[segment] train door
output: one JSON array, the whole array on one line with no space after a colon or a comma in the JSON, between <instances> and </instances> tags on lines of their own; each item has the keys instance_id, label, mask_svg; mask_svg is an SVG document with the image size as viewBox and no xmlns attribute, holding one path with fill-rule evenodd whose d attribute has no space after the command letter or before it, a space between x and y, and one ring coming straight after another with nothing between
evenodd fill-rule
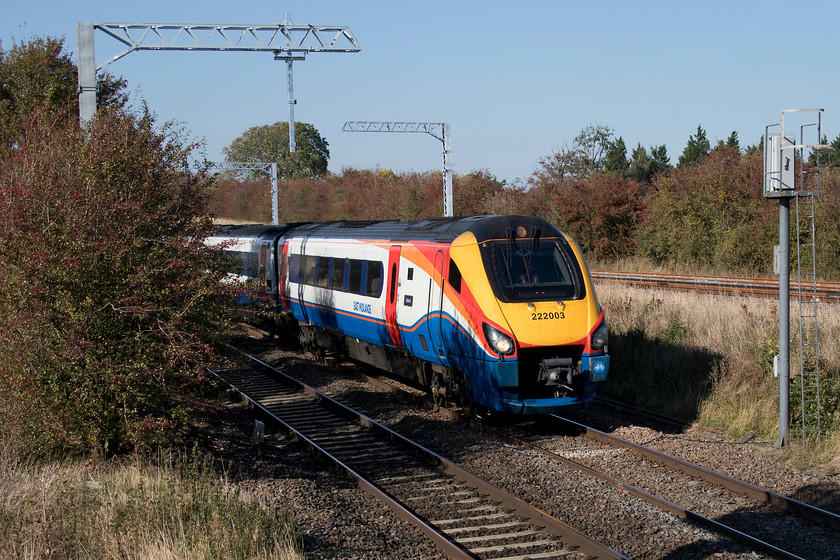
<instances>
[{"instance_id":1,"label":"train door","mask_svg":"<svg viewBox=\"0 0 840 560\"><path fill-rule=\"evenodd\" d=\"M429 331L429 336L435 351L439 357L445 358L445 350L442 332L444 318L442 310L443 294L443 264L444 258L443 251L438 250L435 255L433 272L430 287L428 317L427 323Z\"/></svg>"},{"instance_id":2,"label":"train door","mask_svg":"<svg viewBox=\"0 0 840 560\"><path fill-rule=\"evenodd\" d=\"M307 257L306 252L306 248L308 237L304 237L301 242L300 257L300 268L298 276L297 296L301 309L302 322L307 323L309 320L307 306L304 297L305 295L304 290L306 282L306 270L308 270L308 266L307 259L313 259L316 257L312 256Z\"/></svg>"},{"instance_id":3,"label":"train door","mask_svg":"<svg viewBox=\"0 0 840 560\"><path fill-rule=\"evenodd\" d=\"M260 293L264 298L266 295L266 291L271 291L271 286L266 284L270 242L262 242L260 248L259 280L259 287Z\"/></svg>"},{"instance_id":4,"label":"train door","mask_svg":"<svg viewBox=\"0 0 840 560\"><path fill-rule=\"evenodd\" d=\"M399 280L399 275L401 246L397 245L390 247L387 273L387 277L385 315L386 321L392 344L398 346L402 346L401 337L397 320L397 308Z\"/></svg>"},{"instance_id":5,"label":"train door","mask_svg":"<svg viewBox=\"0 0 840 560\"><path fill-rule=\"evenodd\" d=\"M281 241L277 244L282 244L281 255L280 253L278 272L277 276L278 280L278 284L277 288L279 298L282 304L283 311L290 311L290 304L288 296L288 284L287 286L289 261L288 254L288 243L284 241Z\"/></svg>"}]
</instances>

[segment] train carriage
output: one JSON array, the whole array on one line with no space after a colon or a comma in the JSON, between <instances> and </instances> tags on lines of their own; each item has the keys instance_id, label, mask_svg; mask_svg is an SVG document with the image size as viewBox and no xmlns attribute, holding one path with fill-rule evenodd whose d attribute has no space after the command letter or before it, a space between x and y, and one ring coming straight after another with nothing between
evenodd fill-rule
<instances>
[{"instance_id":1,"label":"train carriage","mask_svg":"<svg viewBox=\"0 0 840 560\"><path fill-rule=\"evenodd\" d=\"M310 349L327 348L428 386L437 400L448 399L513 414L539 414L578 408L593 398L598 384L606 379L609 366L606 325L583 257L575 242L542 220L523 216L484 216L452 219L444 218L413 222L342 222L263 227L276 228L267 248L263 245L270 234L252 245L264 283L272 282L279 309L293 317L300 329L301 343ZM238 235L231 231L220 237Z\"/></svg>"}]
</instances>

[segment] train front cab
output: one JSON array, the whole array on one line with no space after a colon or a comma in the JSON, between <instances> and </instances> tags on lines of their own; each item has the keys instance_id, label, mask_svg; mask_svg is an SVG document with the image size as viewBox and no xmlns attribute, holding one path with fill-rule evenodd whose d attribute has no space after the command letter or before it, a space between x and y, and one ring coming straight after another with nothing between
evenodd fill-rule
<instances>
[{"instance_id":1,"label":"train front cab","mask_svg":"<svg viewBox=\"0 0 840 560\"><path fill-rule=\"evenodd\" d=\"M513 414L541 414L567 412L580 408L594 398L598 385L606 380L609 368L606 324L581 252L574 241L558 233L557 237L540 237L531 227L515 229L507 238L479 240L470 232L463 234L452 244L450 256L457 264L466 286L458 298L473 330L483 337L483 348L464 361L463 366L471 367L469 385L473 401L492 409ZM459 362L458 357L450 353L450 361ZM446 338L452 340L459 335L454 332Z\"/></svg>"}]
</instances>

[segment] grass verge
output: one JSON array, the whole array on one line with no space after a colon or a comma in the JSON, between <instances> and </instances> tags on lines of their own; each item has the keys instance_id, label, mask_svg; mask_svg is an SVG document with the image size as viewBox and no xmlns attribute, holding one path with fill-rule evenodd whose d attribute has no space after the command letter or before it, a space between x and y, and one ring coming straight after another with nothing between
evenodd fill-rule
<instances>
[{"instance_id":1,"label":"grass verge","mask_svg":"<svg viewBox=\"0 0 840 560\"><path fill-rule=\"evenodd\" d=\"M213 459L196 451L189 453L161 452L151 457L136 455L117 461L69 460L39 464L16 461L0 444L0 559L40 558L173 560L178 559L264 559L303 560L302 545L294 519L288 510L273 510L230 484Z\"/></svg>"},{"instance_id":2,"label":"grass verge","mask_svg":"<svg viewBox=\"0 0 840 560\"><path fill-rule=\"evenodd\" d=\"M603 283L598 286L598 296L604 308L610 332L611 373L603 393L637 405L725 431L733 440L749 434L758 441L774 442L779 432L779 382L773 375L773 358L778 352L778 303L773 299L727 296L635 288ZM840 454L840 306L825 304L819 310L822 436L820 445L811 449L808 461L827 461ZM799 425L801 407L798 356L798 315L792 311L791 372L791 435L796 439L801 432Z\"/></svg>"}]
</instances>

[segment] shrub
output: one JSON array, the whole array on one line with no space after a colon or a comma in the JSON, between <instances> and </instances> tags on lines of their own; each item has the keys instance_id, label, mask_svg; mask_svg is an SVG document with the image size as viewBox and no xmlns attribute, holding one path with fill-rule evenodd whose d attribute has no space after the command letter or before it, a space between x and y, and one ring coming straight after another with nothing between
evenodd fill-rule
<instances>
[{"instance_id":1,"label":"shrub","mask_svg":"<svg viewBox=\"0 0 840 560\"><path fill-rule=\"evenodd\" d=\"M739 155L735 149L713 151L703 162L684 169L658 175L654 182L648 222L639 231L639 251L657 264L669 263L696 264L715 263L723 269L739 271L743 274L761 271L766 273L771 270L772 248L778 237L778 206L762 198L762 160L760 155Z\"/></svg>"},{"instance_id":2,"label":"shrub","mask_svg":"<svg viewBox=\"0 0 840 560\"><path fill-rule=\"evenodd\" d=\"M569 234L576 239L589 258L602 260L619 258L632 255L635 251L634 234L645 208L645 198L646 188L638 183L608 173L596 173L584 179L567 182L562 188L554 203L561 213Z\"/></svg>"},{"instance_id":3,"label":"shrub","mask_svg":"<svg viewBox=\"0 0 840 560\"><path fill-rule=\"evenodd\" d=\"M207 184L182 167L192 148L171 131L155 132L149 119L140 120L124 112L100 110L98 116L82 130L74 118L35 117L27 122L19 144L3 162L0 172L0 204L4 213L4 227L0 237L0 305L5 311L0 317L0 421L20 447L43 453L64 449L115 451L131 446L150 445L171 437L203 401L199 397L203 375L202 363L212 355L210 344L216 337L227 300L216 293L222 268L201 244L213 224L203 214Z\"/></svg>"}]
</instances>

